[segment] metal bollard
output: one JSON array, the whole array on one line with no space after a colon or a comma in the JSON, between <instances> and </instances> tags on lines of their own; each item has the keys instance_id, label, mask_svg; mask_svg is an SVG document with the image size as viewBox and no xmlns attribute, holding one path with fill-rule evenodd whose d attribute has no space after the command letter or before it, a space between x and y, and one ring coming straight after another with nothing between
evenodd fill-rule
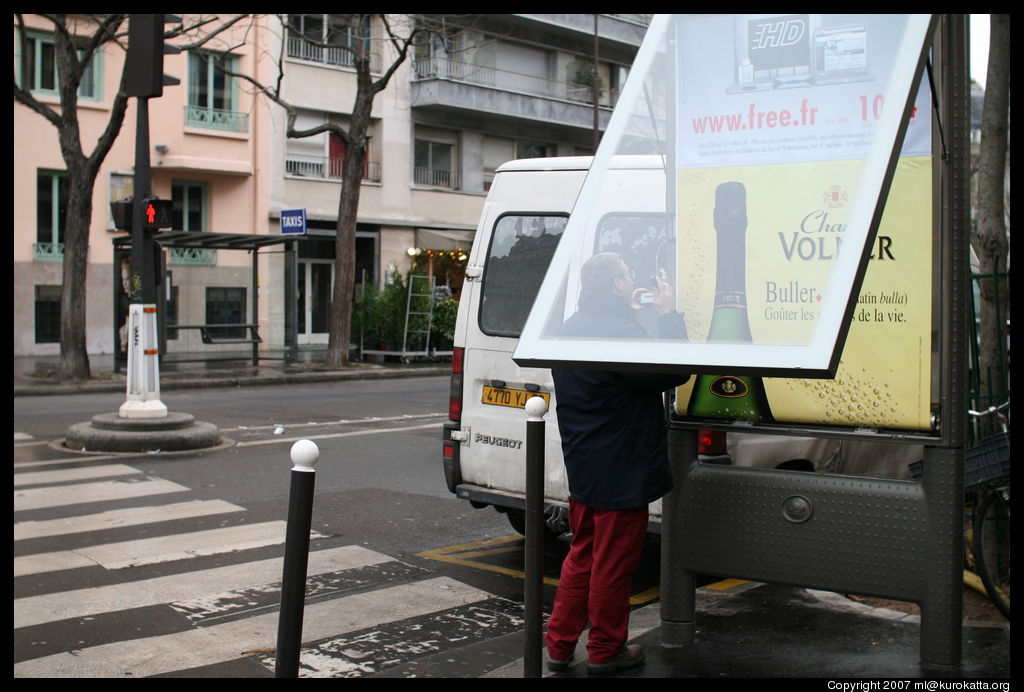
<instances>
[{"instance_id":1,"label":"metal bollard","mask_svg":"<svg viewBox=\"0 0 1024 692\"><path fill-rule=\"evenodd\" d=\"M291 447L292 469L282 581L275 669L275 677L282 678L298 677L299 659L301 640L315 476L314 466L319 456L319 450L316 444L309 440L300 440Z\"/></svg>"},{"instance_id":2,"label":"metal bollard","mask_svg":"<svg viewBox=\"0 0 1024 692\"><path fill-rule=\"evenodd\" d=\"M524 593L525 629L524 678L540 678L542 671L543 589L544 471L545 415L548 405L542 397L532 397L525 405L527 416L526 455L526 536Z\"/></svg>"}]
</instances>

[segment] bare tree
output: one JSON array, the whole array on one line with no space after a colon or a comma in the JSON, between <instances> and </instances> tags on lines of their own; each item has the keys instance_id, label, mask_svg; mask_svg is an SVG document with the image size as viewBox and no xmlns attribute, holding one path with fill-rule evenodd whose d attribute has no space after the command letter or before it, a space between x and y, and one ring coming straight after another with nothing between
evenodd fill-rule
<instances>
[{"instance_id":1,"label":"bare tree","mask_svg":"<svg viewBox=\"0 0 1024 692\"><path fill-rule=\"evenodd\" d=\"M1008 14L991 14L990 43L978 165L978 196L977 221L972 236L972 244L979 261L979 273L984 277L978 281L980 295L979 316L980 325L979 376L981 401L988 403L991 397L1004 396L1009 390L1009 374L1007 346L1009 307L1009 284L1008 280L1009 238L1005 199L1009 134L1010 44L1010 18Z\"/></svg>"},{"instance_id":2,"label":"bare tree","mask_svg":"<svg viewBox=\"0 0 1024 692\"><path fill-rule=\"evenodd\" d=\"M60 354L59 379L87 380L91 375L86 345L86 286L89 234L93 210L92 196L98 172L122 128L128 101L125 91L125 72L122 73L117 94L113 98L106 126L90 152L85 151L82 144L78 110L78 93L83 79L94 57L112 45L125 47L128 14L53 14L37 15L52 24L59 93L59 107L44 103L34 96L30 79L31 61L27 59L29 42L23 14L16 16L21 57L20 72L14 79L14 99L50 122L57 130L62 157L66 167L68 193L63 240L63 271L60 316ZM179 25L167 32L166 38L186 36L195 39L183 49L201 45L217 34L243 19L246 15L238 15L197 36L196 32L217 22L217 17L201 17Z\"/></svg>"},{"instance_id":3,"label":"bare tree","mask_svg":"<svg viewBox=\"0 0 1024 692\"><path fill-rule=\"evenodd\" d=\"M328 132L340 138L345 144L335 246L335 279L331 302L327 366L337 368L347 364L352 316L352 299L355 281L356 226L367 134L369 129L374 98L387 87L395 73L405 61L422 35L439 30L444 21L443 15L434 15L429 19L422 16L377 14L330 14L327 36L342 34L348 36L345 42L322 40L293 31L287 37L300 40L313 47L344 52L349 57L343 62L355 70L356 92L347 127L328 121L311 128L297 129L298 107L281 96L284 73L284 41L277 59L277 78L274 84L263 84L248 75L233 75L248 82L287 113L286 138L305 138ZM384 65L377 71L372 64L374 48L382 43L390 50ZM375 38L373 30L374 20L382 29L383 37ZM283 15L280 19L282 31L289 31L288 20Z\"/></svg>"}]
</instances>

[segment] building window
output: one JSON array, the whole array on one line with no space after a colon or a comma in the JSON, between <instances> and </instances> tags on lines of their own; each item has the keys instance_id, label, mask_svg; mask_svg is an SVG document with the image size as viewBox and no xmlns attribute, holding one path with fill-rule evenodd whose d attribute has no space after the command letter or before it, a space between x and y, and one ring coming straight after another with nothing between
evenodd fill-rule
<instances>
[{"instance_id":1,"label":"building window","mask_svg":"<svg viewBox=\"0 0 1024 692\"><path fill-rule=\"evenodd\" d=\"M60 309L62 286L42 285L35 287L35 343L60 343Z\"/></svg>"},{"instance_id":2,"label":"building window","mask_svg":"<svg viewBox=\"0 0 1024 692\"><path fill-rule=\"evenodd\" d=\"M206 287L206 324L245 324L246 310L246 297L247 289L243 287ZM245 338L247 331L243 328L212 328L208 330L209 336L216 339L235 338Z\"/></svg>"},{"instance_id":3,"label":"building window","mask_svg":"<svg viewBox=\"0 0 1024 692\"><path fill-rule=\"evenodd\" d=\"M359 25L355 25L347 15L325 14L295 14L289 16L289 34L287 42L288 57L346 67L353 67L355 51L361 49L364 54L370 52L370 19L367 15ZM371 64L371 69L376 69L375 65Z\"/></svg>"},{"instance_id":4,"label":"building window","mask_svg":"<svg viewBox=\"0 0 1024 692\"><path fill-rule=\"evenodd\" d=\"M414 183L420 185L428 185L454 188L458 187L458 183L454 163L454 145L450 143L418 139L414 143Z\"/></svg>"},{"instance_id":5,"label":"building window","mask_svg":"<svg viewBox=\"0 0 1024 692\"><path fill-rule=\"evenodd\" d=\"M25 86L33 92L55 96L59 96L59 77L57 63L57 53L54 39L52 35L27 34L23 61ZM101 55L98 51L93 53L80 81L78 95L81 99L100 100L99 86L102 82L99 72L101 61ZM80 50L78 56L80 60L87 56L85 52Z\"/></svg>"},{"instance_id":6,"label":"building window","mask_svg":"<svg viewBox=\"0 0 1024 692\"><path fill-rule=\"evenodd\" d=\"M186 125L191 126L235 132L248 132L248 114L237 112L236 84L235 79L227 73L236 71L237 59L231 56L197 52L191 52L189 56L189 70L188 103L186 107Z\"/></svg>"},{"instance_id":7,"label":"building window","mask_svg":"<svg viewBox=\"0 0 1024 692\"><path fill-rule=\"evenodd\" d=\"M286 139L285 174L294 176L337 179L342 179L346 142L339 136L332 132L322 132L309 137ZM373 139L369 136L365 139L363 159L362 180L380 182L380 162L370 161L370 153L373 149ZM294 127L298 130L312 129L325 123L324 113L299 111ZM339 124L344 127L348 126L347 120L340 120Z\"/></svg>"},{"instance_id":8,"label":"building window","mask_svg":"<svg viewBox=\"0 0 1024 692\"><path fill-rule=\"evenodd\" d=\"M63 242L66 219L67 193L67 174L62 172L40 171L37 175L37 230L36 243L34 247L36 259L40 261L63 261Z\"/></svg>"},{"instance_id":9,"label":"building window","mask_svg":"<svg viewBox=\"0 0 1024 692\"><path fill-rule=\"evenodd\" d=\"M207 184L200 181L172 181L172 225L175 230L202 232L207 230ZM186 265L209 266L216 264L216 251L203 248L169 248L169 265Z\"/></svg>"}]
</instances>

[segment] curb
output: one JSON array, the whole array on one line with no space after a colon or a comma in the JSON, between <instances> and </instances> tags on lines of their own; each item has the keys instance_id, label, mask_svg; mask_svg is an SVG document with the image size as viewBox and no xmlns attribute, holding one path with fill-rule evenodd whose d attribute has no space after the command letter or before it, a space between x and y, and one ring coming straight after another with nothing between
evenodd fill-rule
<instances>
[{"instance_id":1,"label":"curb","mask_svg":"<svg viewBox=\"0 0 1024 692\"><path fill-rule=\"evenodd\" d=\"M358 368L347 371L312 371L291 373L227 376L215 376L207 378L179 379L169 378L160 382L161 391L207 388L219 388L265 385L297 384L314 382L385 379L449 375L451 371L449 365L438 367L406 368L386 368L380 367ZM13 396L43 396L69 394L125 392L126 383L124 379L102 382L49 384L16 383L13 388Z\"/></svg>"}]
</instances>

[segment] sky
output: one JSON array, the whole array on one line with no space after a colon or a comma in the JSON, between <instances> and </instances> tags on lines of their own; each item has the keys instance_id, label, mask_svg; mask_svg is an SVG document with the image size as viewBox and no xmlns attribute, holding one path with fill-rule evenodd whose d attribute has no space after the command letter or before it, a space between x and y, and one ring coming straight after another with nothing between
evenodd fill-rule
<instances>
[{"instance_id":1,"label":"sky","mask_svg":"<svg viewBox=\"0 0 1024 692\"><path fill-rule=\"evenodd\" d=\"M970 73L972 78L984 87L986 79L989 36L989 14L971 14L970 19Z\"/></svg>"}]
</instances>

